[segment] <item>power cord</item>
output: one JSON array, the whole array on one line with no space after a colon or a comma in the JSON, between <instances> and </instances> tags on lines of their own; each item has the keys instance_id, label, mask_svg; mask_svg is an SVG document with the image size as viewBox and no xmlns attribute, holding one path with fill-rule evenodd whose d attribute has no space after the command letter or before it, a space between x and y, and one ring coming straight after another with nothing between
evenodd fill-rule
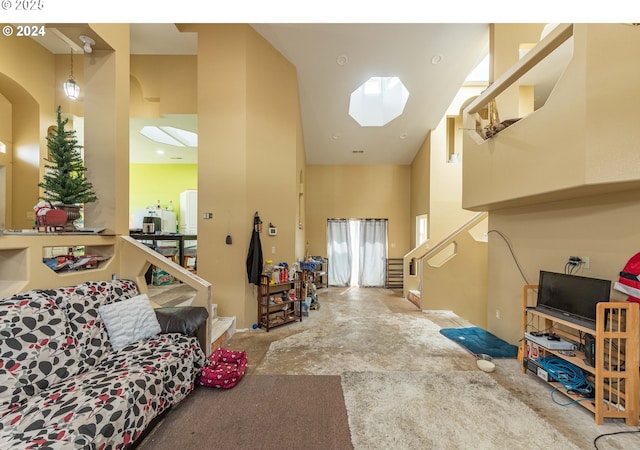
<instances>
[{"instance_id":1,"label":"power cord","mask_svg":"<svg viewBox=\"0 0 640 450\"><path fill-rule=\"evenodd\" d=\"M640 433L640 430L636 430L632 431L623 431L608 433L602 434L598 436L594 439L593 444L595 449L598 450L599 448L597 445L597 441L602 438L610 436L625 434L633 434Z\"/></svg>"},{"instance_id":2,"label":"power cord","mask_svg":"<svg viewBox=\"0 0 640 450\"><path fill-rule=\"evenodd\" d=\"M568 261L565 265L565 274L574 274L577 272L581 265L585 263L580 257L576 256L570 256Z\"/></svg>"},{"instance_id":3,"label":"power cord","mask_svg":"<svg viewBox=\"0 0 640 450\"><path fill-rule=\"evenodd\" d=\"M497 234L505 241L517 267L522 277L526 284L532 284L528 280L515 254L511 243L507 237L503 233L498 230L492 229L493 230L488 230L487 234L492 233L492 232Z\"/></svg>"}]
</instances>

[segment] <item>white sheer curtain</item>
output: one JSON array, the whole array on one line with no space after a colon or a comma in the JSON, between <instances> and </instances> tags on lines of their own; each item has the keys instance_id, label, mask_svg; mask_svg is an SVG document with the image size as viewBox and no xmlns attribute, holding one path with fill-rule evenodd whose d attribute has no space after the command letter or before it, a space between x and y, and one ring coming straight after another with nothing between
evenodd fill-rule
<instances>
[{"instance_id":1,"label":"white sheer curtain","mask_svg":"<svg viewBox=\"0 0 640 450\"><path fill-rule=\"evenodd\" d=\"M348 220L342 219L329 219L327 223L327 248L328 270L328 281L330 286L349 286L351 278L352 258L350 229Z\"/></svg>"},{"instance_id":2,"label":"white sheer curtain","mask_svg":"<svg viewBox=\"0 0 640 450\"><path fill-rule=\"evenodd\" d=\"M364 219L359 221L359 255L358 284L363 287L381 287L385 285L385 281L387 250L387 219Z\"/></svg>"},{"instance_id":3,"label":"white sheer curtain","mask_svg":"<svg viewBox=\"0 0 640 450\"><path fill-rule=\"evenodd\" d=\"M387 219L329 219L327 223L327 250L329 286L350 286L379 287L384 286L385 281L387 250Z\"/></svg>"}]
</instances>

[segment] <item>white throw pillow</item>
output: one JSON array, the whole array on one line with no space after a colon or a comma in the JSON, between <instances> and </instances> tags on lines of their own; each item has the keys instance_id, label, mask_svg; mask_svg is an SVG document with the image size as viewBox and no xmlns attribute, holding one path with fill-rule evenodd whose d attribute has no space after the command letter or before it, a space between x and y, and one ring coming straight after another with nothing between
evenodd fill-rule
<instances>
[{"instance_id":1,"label":"white throw pillow","mask_svg":"<svg viewBox=\"0 0 640 450\"><path fill-rule=\"evenodd\" d=\"M114 351L118 351L125 346L136 341L154 336L160 333L161 328L154 311L146 294L142 294L131 298L99 307L99 313L106 327L111 345Z\"/></svg>"}]
</instances>

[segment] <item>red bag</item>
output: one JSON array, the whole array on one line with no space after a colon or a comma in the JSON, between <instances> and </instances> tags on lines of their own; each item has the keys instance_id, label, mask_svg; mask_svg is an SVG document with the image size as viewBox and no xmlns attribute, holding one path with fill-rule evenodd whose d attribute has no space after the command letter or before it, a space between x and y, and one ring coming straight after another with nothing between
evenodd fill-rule
<instances>
[{"instance_id":1,"label":"red bag","mask_svg":"<svg viewBox=\"0 0 640 450\"><path fill-rule=\"evenodd\" d=\"M245 351L231 351L220 347L210 355L197 380L197 383L203 386L225 389L232 388L238 384L246 371L247 359Z\"/></svg>"},{"instance_id":2,"label":"red bag","mask_svg":"<svg viewBox=\"0 0 640 450\"><path fill-rule=\"evenodd\" d=\"M626 264L620 274L619 280L614 285L614 289L629 295L627 301L640 303L640 253L636 253Z\"/></svg>"}]
</instances>

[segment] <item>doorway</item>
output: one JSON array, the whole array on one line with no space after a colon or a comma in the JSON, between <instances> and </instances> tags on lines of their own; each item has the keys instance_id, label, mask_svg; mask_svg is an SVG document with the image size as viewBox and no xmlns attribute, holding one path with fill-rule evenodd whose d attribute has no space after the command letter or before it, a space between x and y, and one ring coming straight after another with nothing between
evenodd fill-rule
<instances>
[{"instance_id":1,"label":"doorway","mask_svg":"<svg viewBox=\"0 0 640 450\"><path fill-rule=\"evenodd\" d=\"M327 253L329 273L328 277L330 286L375 287L383 287L385 283L385 277L387 253L387 219L327 219Z\"/></svg>"}]
</instances>

